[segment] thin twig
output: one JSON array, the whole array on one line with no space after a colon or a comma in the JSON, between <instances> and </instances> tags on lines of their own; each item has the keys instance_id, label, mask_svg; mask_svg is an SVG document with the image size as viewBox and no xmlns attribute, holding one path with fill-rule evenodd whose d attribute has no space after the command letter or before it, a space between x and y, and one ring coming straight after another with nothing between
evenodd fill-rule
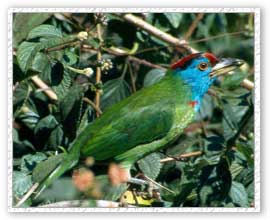
<instances>
[{"instance_id":1,"label":"thin twig","mask_svg":"<svg viewBox=\"0 0 270 220\"><path fill-rule=\"evenodd\" d=\"M219 38L227 36L239 35L244 33L244 31L236 31L238 32L223 33L218 35L212 36L206 38L202 38L197 40L190 41L190 43L196 43L203 42Z\"/></svg>"},{"instance_id":2,"label":"thin twig","mask_svg":"<svg viewBox=\"0 0 270 220\"><path fill-rule=\"evenodd\" d=\"M46 84L36 75L36 76L31 77L31 79L37 87L39 87L51 100L56 101L57 99L57 95L53 92L55 91L52 91L50 87Z\"/></svg>"},{"instance_id":3,"label":"thin twig","mask_svg":"<svg viewBox=\"0 0 270 220\"><path fill-rule=\"evenodd\" d=\"M156 68L164 70L166 70L165 68L159 65L155 64L152 63L143 59L139 59L139 58L133 56L129 56L128 59L130 61L134 61L138 63L152 68Z\"/></svg>"},{"instance_id":4,"label":"thin twig","mask_svg":"<svg viewBox=\"0 0 270 220\"><path fill-rule=\"evenodd\" d=\"M101 82L101 67L99 66L97 66L96 71L96 82L97 84ZM100 104L100 96L101 94L99 89L96 90L95 103L96 107L99 108ZM101 42L102 42L101 31L101 25L99 24L97 24L97 31L98 37L100 41ZM100 48L97 54L97 60L100 61L102 57ZM96 113L97 117L101 116L100 115L98 111Z\"/></svg>"},{"instance_id":5,"label":"thin twig","mask_svg":"<svg viewBox=\"0 0 270 220\"><path fill-rule=\"evenodd\" d=\"M32 194L37 188L39 185L39 183L35 183L30 189L20 200L15 206L16 207L20 207Z\"/></svg>"},{"instance_id":6,"label":"thin twig","mask_svg":"<svg viewBox=\"0 0 270 220\"><path fill-rule=\"evenodd\" d=\"M132 70L132 67L129 61L128 63L129 71L131 80L132 90L134 93L137 91L136 86L136 76L135 78L134 74Z\"/></svg>"},{"instance_id":7,"label":"thin twig","mask_svg":"<svg viewBox=\"0 0 270 220\"><path fill-rule=\"evenodd\" d=\"M130 23L131 23L140 28L159 39L164 41L175 46L183 49L190 53L194 53L199 52L193 48L191 48L185 40L181 40L177 38L176 38L169 34L162 31L157 28L146 22L140 18L134 15L130 14L116 14L119 16Z\"/></svg>"},{"instance_id":8,"label":"thin twig","mask_svg":"<svg viewBox=\"0 0 270 220\"><path fill-rule=\"evenodd\" d=\"M56 46L45 49L45 52L51 52L61 50L65 48L75 46L75 45L80 43L81 42L77 40L73 40L68 42L67 42Z\"/></svg>"},{"instance_id":9,"label":"thin twig","mask_svg":"<svg viewBox=\"0 0 270 220\"><path fill-rule=\"evenodd\" d=\"M81 99L87 103L92 106L99 115L103 114L103 113L98 106L95 105L95 103L86 97L84 97Z\"/></svg>"},{"instance_id":10,"label":"thin twig","mask_svg":"<svg viewBox=\"0 0 270 220\"><path fill-rule=\"evenodd\" d=\"M203 18L204 14L205 13L199 13L194 20L186 33L184 37L185 40L187 41L192 35L197 27L197 26L202 18Z\"/></svg>"},{"instance_id":11,"label":"thin twig","mask_svg":"<svg viewBox=\"0 0 270 220\"><path fill-rule=\"evenodd\" d=\"M201 151L193 151L195 152L185 153L180 155L176 157L168 157L160 160L160 163L165 163L167 162L179 160L188 158L193 157L199 156L203 154L203 152Z\"/></svg>"}]
</instances>

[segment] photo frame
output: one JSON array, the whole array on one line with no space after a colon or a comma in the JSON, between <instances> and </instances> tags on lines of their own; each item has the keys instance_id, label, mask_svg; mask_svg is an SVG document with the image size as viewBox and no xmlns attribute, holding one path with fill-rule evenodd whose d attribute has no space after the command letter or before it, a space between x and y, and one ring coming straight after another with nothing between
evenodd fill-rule
<instances>
[{"instance_id":1,"label":"photo frame","mask_svg":"<svg viewBox=\"0 0 270 220\"><path fill-rule=\"evenodd\" d=\"M8 125L8 208L10 212L259 212L260 210L260 9L256 8L10 8L8 14L8 102L8 110L9 114ZM253 59L254 71L253 75L254 79L254 85L249 81L244 79L244 83L246 87L253 87L254 109L253 118L254 116L254 202L252 207L176 207L116 207L112 208L84 207L24 207L16 207L13 201L14 199L14 181L13 177L14 171L14 143L13 129L14 87L14 52L14 34L13 30L14 26L14 14L18 13L105 13L123 13L127 14L150 13L190 13L197 14L201 13L205 14L216 13L250 13L254 14L254 28L253 32L254 46ZM138 28L152 35L159 40L175 46L184 42L165 32L167 31L158 32L149 25L133 18L126 16L126 21L137 25ZM42 92L48 92L47 96L53 96L45 85L39 84L38 88ZM152 69L157 66L148 63L143 59L139 61L147 65L152 65ZM187 43L191 53L197 51ZM37 85L38 82L34 81L32 82ZM146 37L142 34L141 38ZM25 35L22 39L26 39ZM198 23L192 23L198 25Z\"/></svg>"}]
</instances>

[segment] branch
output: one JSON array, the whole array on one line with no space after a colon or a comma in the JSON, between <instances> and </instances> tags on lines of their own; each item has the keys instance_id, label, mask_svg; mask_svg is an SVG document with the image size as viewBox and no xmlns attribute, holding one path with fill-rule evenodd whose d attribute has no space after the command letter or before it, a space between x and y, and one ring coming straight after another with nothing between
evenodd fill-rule
<instances>
[{"instance_id":1,"label":"branch","mask_svg":"<svg viewBox=\"0 0 270 220\"><path fill-rule=\"evenodd\" d=\"M149 67L154 68L165 70L166 70L165 68L159 65L155 64L152 63L143 59L139 59L139 58L133 56L129 56L128 59L129 61L133 61L138 63Z\"/></svg>"},{"instance_id":2,"label":"branch","mask_svg":"<svg viewBox=\"0 0 270 220\"><path fill-rule=\"evenodd\" d=\"M49 204L38 206L41 208L64 208L81 207L87 208L91 207L91 201L89 200L73 200L71 201L63 201ZM117 202L102 200L92 200L92 201L96 202L95 207L102 208L113 208L122 207L122 204ZM127 207L135 207L137 206L129 205L124 206Z\"/></svg>"},{"instance_id":3,"label":"branch","mask_svg":"<svg viewBox=\"0 0 270 220\"><path fill-rule=\"evenodd\" d=\"M160 163L164 163L172 161L177 161L179 160L188 158L193 157L199 156L203 154L203 152L201 151L193 151L195 152L185 153L180 155L176 157L168 157L160 160Z\"/></svg>"},{"instance_id":4,"label":"branch","mask_svg":"<svg viewBox=\"0 0 270 220\"><path fill-rule=\"evenodd\" d=\"M81 99L87 103L92 106L99 115L103 114L103 113L98 106L96 106L94 102L93 102L89 99L87 97L83 97L83 99Z\"/></svg>"},{"instance_id":5,"label":"branch","mask_svg":"<svg viewBox=\"0 0 270 220\"><path fill-rule=\"evenodd\" d=\"M100 83L101 81L101 67L99 66L97 66L96 71L96 84ZM100 96L101 94L99 89L96 90L95 103L95 105L98 109L100 105ZM100 41L101 42L102 42L101 31L101 24L97 24L97 31L98 37ZM97 54L97 60L100 61L102 57L101 53L101 49L100 48ZM97 117L101 116L100 115L98 111L96 111L96 112Z\"/></svg>"},{"instance_id":6,"label":"branch","mask_svg":"<svg viewBox=\"0 0 270 220\"><path fill-rule=\"evenodd\" d=\"M140 18L131 14L117 14L118 16L140 28L159 39L175 46L183 49L190 53L194 53L199 52L193 48L191 48L186 40L181 40L177 38L176 38L169 34L162 31L157 28L146 22Z\"/></svg>"},{"instance_id":7,"label":"branch","mask_svg":"<svg viewBox=\"0 0 270 220\"><path fill-rule=\"evenodd\" d=\"M20 207L32 194L37 188L39 185L39 183L35 183L30 189L20 200L15 206L16 207Z\"/></svg>"},{"instance_id":8,"label":"branch","mask_svg":"<svg viewBox=\"0 0 270 220\"><path fill-rule=\"evenodd\" d=\"M37 87L39 87L51 100L56 101L57 99L57 95L53 92L55 91L52 91L50 87L46 84L37 76L33 76L32 78L31 76L31 79Z\"/></svg>"},{"instance_id":9,"label":"branch","mask_svg":"<svg viewBox=\"0 0 270 220\"><path fill-rule=\"evenodd\" d=\"M186 41L191 37L197 26L200 20L203 18L204 14L205 13L199 13L194 20L188 30L184 37L184 38Z\"/></svg>"}]
</instances>

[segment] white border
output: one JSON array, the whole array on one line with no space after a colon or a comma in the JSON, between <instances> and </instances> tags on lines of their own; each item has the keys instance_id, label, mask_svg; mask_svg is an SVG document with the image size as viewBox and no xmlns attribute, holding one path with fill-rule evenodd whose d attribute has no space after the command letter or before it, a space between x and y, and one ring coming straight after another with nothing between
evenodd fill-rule
<instances>
[{"instance_id":1,"label":"white border","mask_svg":"<svg viewBox=\"0 0 270 220\"><path fill-rule=\"evenodd\" d=\"M8 120L8 194L8 211L11 212L260 212L260 9L258 8L10 8L8 11L8 111L9 115ZM12 163L13 156L12 139L12 108L13 104L12 99L13 72L12 65L12 14L18 12L22 13L33 12L68 12L79 13L77 12L85 13L102 12L106 13L113 12L132 12L136 13L143 12L171 12L194 13L200 12L209 13L248 13L255 12L255 26L254 49L254 63L255 69L254 73L255 79L255 110L254 114L255 118L255 148L254 150L255 154L254 158L255 162L254 197L254 207L248 208L223 208L206 207L204 208L200 207L188 208L184 207L176 208L156 208L158 207L140 208L16 208L12 207L12 172L13 168Z\"/></svg>"}]
</instances>

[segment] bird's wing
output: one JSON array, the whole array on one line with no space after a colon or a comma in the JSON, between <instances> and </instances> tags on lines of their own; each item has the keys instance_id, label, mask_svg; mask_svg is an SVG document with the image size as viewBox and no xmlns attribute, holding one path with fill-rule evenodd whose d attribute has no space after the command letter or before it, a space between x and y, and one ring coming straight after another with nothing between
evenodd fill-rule
<instances>
[{"instance_id":1,"label":"bird's wing","mask_svg":"<svg viewBox=\"0 0 270 220\"><path fill-rule=\"evenodd\" d=\"M155 140L163 138L169 131L175 122L176 109L175 100L167 99L164 97L159 97L155 99L152 95L152 101L147 100L141 101L139 93L136 97L132 96L132 100L127 99L119 104L112 107L99 118L89 125L83 132L81 136L83 143L81 151L83 156L92 156L97 160L104 160L112 158L117 155L121 154L133 148L138 145L149 143ZM182 109L183 114L191 109L187 106Z\"/></svg>"}]
</instances>

